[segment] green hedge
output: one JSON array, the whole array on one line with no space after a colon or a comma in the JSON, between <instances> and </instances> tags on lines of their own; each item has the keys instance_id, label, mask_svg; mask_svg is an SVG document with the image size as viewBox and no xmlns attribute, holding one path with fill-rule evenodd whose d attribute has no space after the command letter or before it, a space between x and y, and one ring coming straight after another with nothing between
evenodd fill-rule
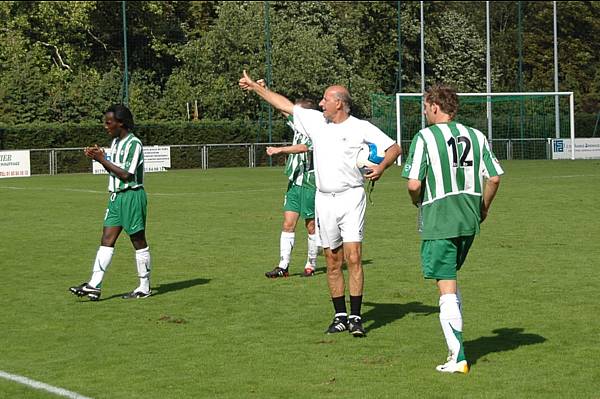
<instances>
[{"instance_id":1,"label":"green hedge","mask_svg":"<svg viewBox=\"0 0 600 399\"><path fill-rule=\"evenodd\" d=\"M268 142L267 126L254 121L240 120L207 121L193 122L139 122L134 131L145 145L205 144L224 143L260 142ZM107 145L110 141L105 131L100 123L68 124L43 123L8 126L10 125L0 125L0 149L66 148L71 147L84 147L97 143L101 145ZM272 135L272 142L291 140L292 133L283 120L277 120L273 122Z\"/></svg>"},{"instance_id":2,"label":"green hedge","mask_svg":"<svg viewBox=\"0 0 600 399\"><path fill-rule=\"evenodd\" d=\"M206 144L268 142L268 132L266 124L245 120L231 120L229 121L202 121L185 123L175 122L142 122L137 125L134 131L145 145ZM38 123L12 126L0 125L0 150L60 148L78 148L96 144L107 146L111 141L100 123L70 124ZM232 148L210 148L208 159L209 167L242 167L248 165L248 148ZM91 172L91 163L80 150L57 152L57 173L82 173ZM201 155L199 147L187 147L183 148L172 148L171 153L172 168L201 168ZM31 155L32 174L47 174L49 169L49 153L45 151L33 151ZM292 133L283 120L276 120L273 125L272 134L272 142L291 141ZM268 165L269 161L263 145L256 148L257 165ZM274 157L271 161L273 165L281 165L285 157Z\"/></svg>"},{"instance_id":3,"label":"green hedge","mask_svg":"<svg viewBox=\"0 0 600 399\"><path fill-rule=\"evenodd\" d=\"M591 114L575 113L575 125L576 129L575 131L576 137L593 137L595 127L598 116L597 114ZM600 131L596 132L596 137L600 136ZM600 126L597 127L600 129Z\"/></svg>"}]
</instances>

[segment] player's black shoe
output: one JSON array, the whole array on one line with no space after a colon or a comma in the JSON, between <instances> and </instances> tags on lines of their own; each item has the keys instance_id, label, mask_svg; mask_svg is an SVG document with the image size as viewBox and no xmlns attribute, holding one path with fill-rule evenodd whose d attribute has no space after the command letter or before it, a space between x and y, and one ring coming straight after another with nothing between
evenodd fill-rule
<instances>
[{"instance_id":1,"label":"player's black shoe","mask_svg":"<svg viewBox=\"0 0 600 399\"><path fill-rule=\"evenodd\" d=\"M265 273L266 278L271 278L288 277L289 273L287 269L279 268L281 267L277 267L270 271Z\"/></svg>"},{"instance_id":2,"label":"player's black shoe","mask_svg":"<svg viewBox=\"0 0 600 399\"><path fill-rule=\"evenodd\" d=\"M327 334L330 334L342 332L348 329L348 320L346 316L336 316L326 331Z\"/></svg>"},{"instance_id":3,"label":"player's black shoe","mask_svg":"<svg viewBox=\"0 0 600 399\"><path fill-rule=\"evenodd\" d=\"M122 298L123 299L137 299L146 298L150 296L151 296L151 291L145 293L141 291L134 291L136 290L133 291L123 295Z\"/></svg>"},{"instance_id":4,"label":"player's black shoe","mask_svg":"<svg viewBox=\"0 0 600 399\"><path fill-rule=\"evenodd\" d=\"M91 286L87 283L82 283L81 285L77 286L70 287L69 290L72 293L80 297L86 296L92 301L98 301L101 295L101 291L99 288L95 288Z\"/></svg>"},{"instance_id":5,"label":"player's black shoe","mask_svg":"<svg viewBox=\"0 0 600 399\"><path fill-rule=\"evenodd\" d=\"M366 333L362 324L361 318L358 316L350 316L348 320L348 327L349 333L355 337L365 337Z\"/></svg>"}]
</instances>

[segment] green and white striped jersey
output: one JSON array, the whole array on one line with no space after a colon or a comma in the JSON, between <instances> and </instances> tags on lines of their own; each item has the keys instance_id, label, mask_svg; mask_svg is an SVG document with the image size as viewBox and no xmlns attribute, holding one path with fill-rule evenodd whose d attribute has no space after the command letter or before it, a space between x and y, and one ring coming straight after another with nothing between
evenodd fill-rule
<instances>
[{"instance_id":1,"label":"green and white striped jersey","mask_svg":"<svg viewBox=\"0 0 600 399\"><path fill-rule=\"evenodd\" d=\"M413 139L402 175L404 178L422 181L422 238L426 240L449 238L477 234L479 230L481 205L483 189L483 179L500 175L504 173L498 161L490 149L486 137L479 130L454 122L432 125L418 132Z\"/></svg>"},{"instance_id":2,"label":"green and white striped jersey","mask_svg":"<svg viewBox=\"0 0 600 399\"><path fill-rule=\"evenodd\" d=\"M310 149L307 153L289 154L286 163L285 172L291 182L299 186L303 186L311 188L316 188L314 169L312 158L312 143L307 133L303 130L302 126L298 126L293 123L293 117L289 116L287 122L294 132L293 145L304 144Z\"/></svg>"},{"instance_id":3,"label":"green and white striped jersey","mask_svg":"<svg viewBox=\"0 0 600 399\"><path fill-rule=\"evenodd\" d=\"M124 139L117 138L113 139L109 153L107 157L110 162L134 175L134 178L130 181L122 181L115 175L109 172L109 183L108 188L109 192L119 192L128 189L143 187L144 167L144 162L143 147L141 142L133 133L129 133Z\"/></svg>"}]
</instances>

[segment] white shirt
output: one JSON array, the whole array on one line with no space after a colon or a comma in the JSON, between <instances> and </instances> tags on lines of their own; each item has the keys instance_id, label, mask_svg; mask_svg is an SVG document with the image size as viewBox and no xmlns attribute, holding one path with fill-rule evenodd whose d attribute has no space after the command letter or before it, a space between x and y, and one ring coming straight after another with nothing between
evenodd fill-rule
<instances>
[{"instance_id":1,"label":"white shirt","mask_svg":"<svg viewBox=\"0 0 600 399\"><path fill-rule=\"evenodd\" d=\"M343 122L338 124L326 121L322 112L305 108L295 105L293 109L294 123L301 125L311 139L313 147L316 181L317 190L325 193L342 192L350 188L363 186L365 179L356 165L357 155L361 145L365 143L372 143L376 145L382 157L385 151L396 142L378 128L369 122L351 116Z\"/></svg>"}]
</instances>

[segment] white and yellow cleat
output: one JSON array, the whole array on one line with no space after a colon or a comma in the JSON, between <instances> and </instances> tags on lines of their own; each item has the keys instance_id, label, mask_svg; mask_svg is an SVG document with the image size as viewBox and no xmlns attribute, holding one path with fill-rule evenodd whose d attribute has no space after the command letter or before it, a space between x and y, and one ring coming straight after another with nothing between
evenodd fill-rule
<instances>
[{"instance_id":1,"label":"white and yellow cleat","mask_svg":"<svg viewBox=\"0 0 600 399\"><path fill-rule=\"evenodd\" d=\"M448 362L442 365L438 365L436 368L437 371L447 373L457 373L468 374L469 368L466 360L461 361L457 362L453 360L449 360Z\"/></svg>"}]
</instances>

